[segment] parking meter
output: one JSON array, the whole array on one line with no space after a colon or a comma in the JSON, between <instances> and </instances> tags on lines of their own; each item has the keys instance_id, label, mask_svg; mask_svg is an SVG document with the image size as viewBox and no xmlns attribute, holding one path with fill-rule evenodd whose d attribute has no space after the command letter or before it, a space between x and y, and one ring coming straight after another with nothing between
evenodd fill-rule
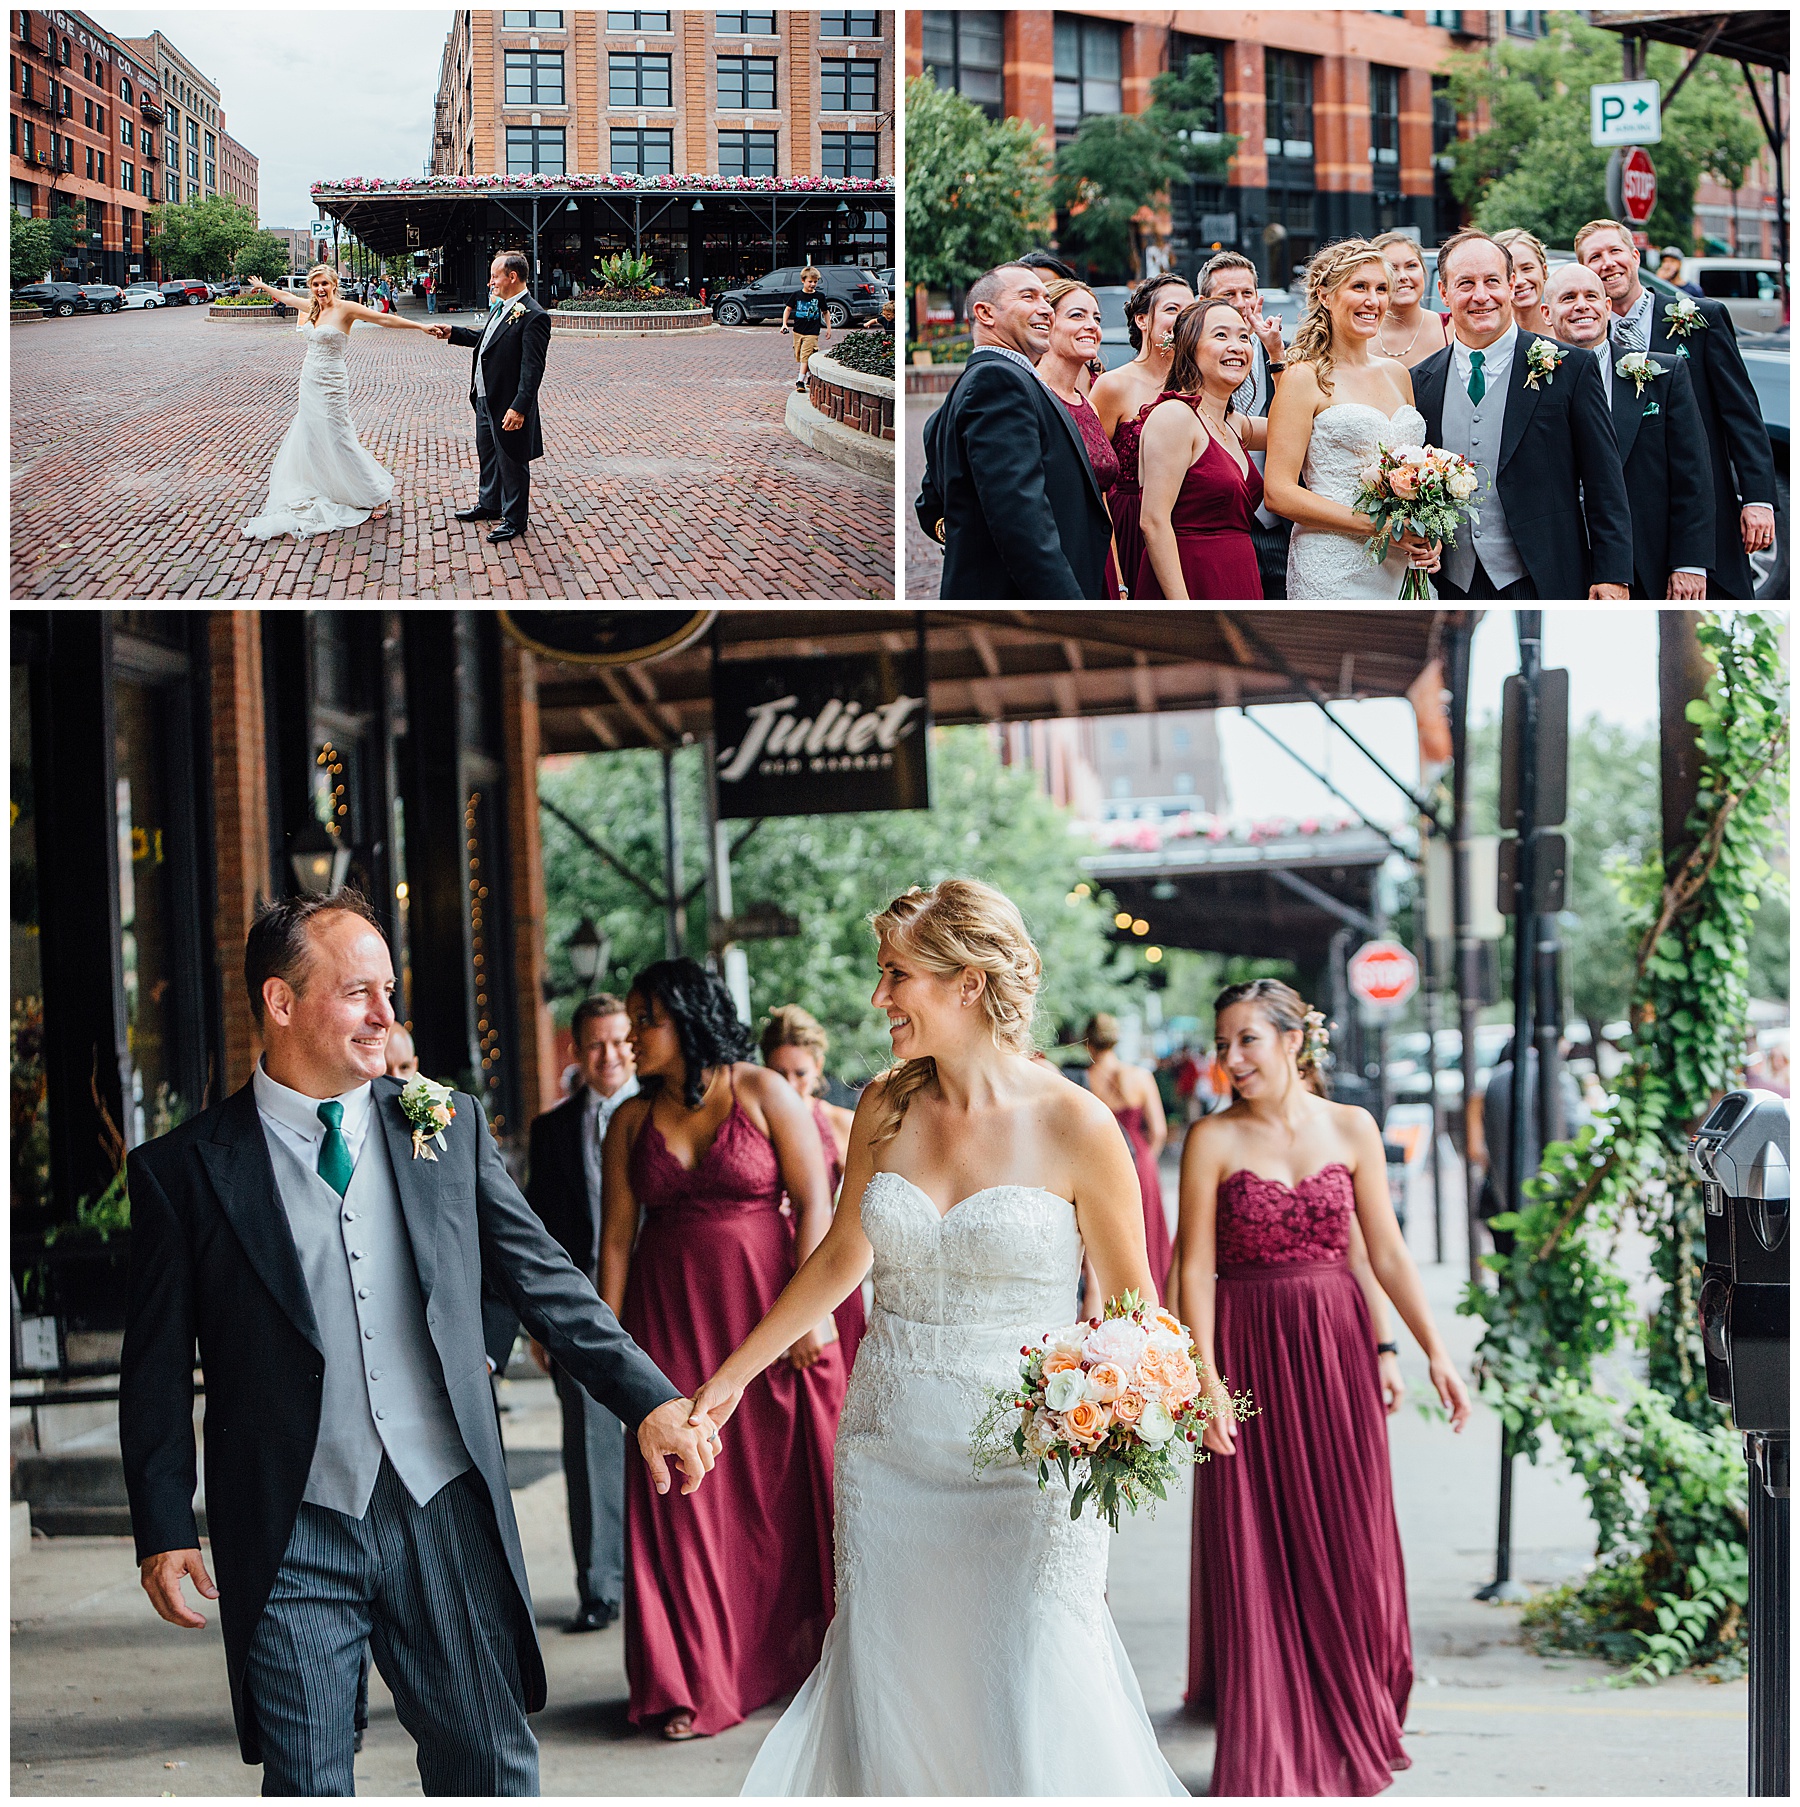
<instances>
[{"instance_id":1,"label":"parking meter","mask_svg":"<svg viewBox=\"0 0 1800 1807\"><path fill-rule=\"evenodd\" d=\"M1693 1137L1689 1154L1704 1183L1706 1254L1699 1304L1709 1397L1730 1409L1752 1470L1748 1517L1750 1668L1749 1793L1785 1796L1789 1791L1788 1613L1789 1577L1788 1221L1790 1208L1789 1111L1786 1099L1761 1091L1737 1090L1723 1097Z\"/></svg>"}]
</instances>

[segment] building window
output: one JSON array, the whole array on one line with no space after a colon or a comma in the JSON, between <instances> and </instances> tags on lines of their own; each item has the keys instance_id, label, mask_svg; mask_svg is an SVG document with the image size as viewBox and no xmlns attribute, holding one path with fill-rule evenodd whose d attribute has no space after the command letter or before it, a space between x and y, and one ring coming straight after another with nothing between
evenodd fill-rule
<instances>
[{"instance_id":1,"label":"building window","mask_svg":"<svg viewBox=\"0 0 1800 1807\"><path fill-rule=\"evenodd\" d=\"M133 163L121 159L120 165L121 173L121 188L127 192L135 190L135 169Z\"/></svg>"},{"instance_id":2,"label":"building window","mask_svg":"<svg viewBox=\"0 0 1800 1807\"><path fill-rule=\"evenodd\" d=\"M1428 25L1460 33L1462 29L1462 14L1460 10L1427 10L1426 21Z\"/></svg>"},{"instance_id":3,"label":"building window","mask_svg":"<svg viewBox=\"0 0 1800 1807\"><path fill-rule=\"evenodd\" d=\"M197 151L190 150L187 154L187 175L192 180L197 181L200 175L199 162L199 155Z\"/></svg>"},{"instance_id":4,"label":"building window","mask_svg":"<svg viewBox=\"0 0 1800 1807\"><path fill-rule=\"evenodd\" d=\"M180 158L178 136L170 134L165 137L165 145L166 161L171 169L178 169Z\"/></svg>"},{"instance_id":5,"label":"building window","mask_svg":"<svg viewBox=\"0 0 1800 1807\"><path fill-rule=\"evenodd\" d=\"M641 55L614 53L609 55L609 105L616 107L669 107L671 103L671 59L669 55Z\"/></svg>"},{"instance_id":6,"label":"building window","mask_svg":"<svg viewBox=\"0 0 1800 1807\"><path fill-rule=\"evenodd\" d=\"M106 161L105 153L101 153L98 158L96 180L103 185L107 182Z\"/></svg>"},{"instance_id":7,"label":"building window","mask_svg":"<svg viewBox=\"0 0 1800 1807\"><path fill-rule=\"evenodd\" d=\"M776 35L776 15L773 11L763 12L720 12L716 14L715 35Z\"/></svg>"},{"instance_id":8,"label":"building window","mask_svg":"<svg viewBox=\"0 0 1800 1807\"><path fill-rule=\"evenodd\" d=\"M121 122L121 142L125 148L132 148L134 143L134 133L132 124L129 118L123 118Z\"/></svg>"},{"instance_id":9,"label":"building window","mask_svg":"<svg viewBox=\"0 0 1800 1807\"><path fill-rule=\"evenodd\" d=\"M1313 158L1313 59L1293 53L1271 50L1265 52L1266 156L1305 161Z\"/></svg>"},{"instance_id":10,"label":"building window","mask_svg":"<svg viewBox=\"0 0 1800 1807\"><path fill-rule=\"evenodd\" d=\"M821 14L820 35L824 37L857 38L876 39L879 35L878 12L871 10L852 12L826 12Z\"/></svg>"},{"instance_id":11,"label":"building window","mask_svg":"<svg viewBox=\"0 0 1800 1807\"><path fill-rule=\"evenodd\" d=\"M672 131L667 129L629 130L616 128L611 131L611 173L652 175L672 173Z\"/></svg>"},{"instance_id":12,"label":"building window","mask_svg":"<svg viewBox=\"0 0 1800 1807\"><path fill-rule=\"evenodd\" d=\"M939 88L957 92L998 119L1003 103L1003 29L1001 12L933 12L922 14L922 46L925 71L933 75Z\"/></svg>"},{"instance_id":13,"label":"building window","mask_svg":"<svg viewBox=\"0 0 1800 1807\"><path fill-rule=\"evenodd\" d=\"M827 177L872 179L876 176L878 134L873 132L826 132L821 134L822 172Z\"/></svg>"},{"instance_id":14,"label":"building window","mask_svg":"<svg viewBox=\"0 0 1800 1807\"><path fill-rule=\"evenodd\" d=\"M94 106L91 98L84 101L84 116L86 126L91 130L94 126Z\"/></svg>"},{"instance_id":15,"label":"building window","mask_svg":"<svg viewBox=\"0 0 1800 1807\"><path fill-rule=\"evenodd\" d=\"M777 174L777 132L721 130L718 135L719 155L719 175L724 176L773 177Z\"/></svg>"},{"instance_id":16,"label":"building window","mask_svg":"<svg viewBox=\"0 0 1800 1807\"><path fill-rule=\"evenodd\" d=\"M1086 115L1118 115L1122 110L1122 27L1114 22L1057 14L1054 23L1054 55L1055 77L1054 119L1059 136L1073 135Z\"/></svg>"},{"instance_id":17,"label":"building window","mask_svg":"<svg viewBox=\"0 0 1800 1807\"><path fill-rule=\"evenodd\" d=\"M129 105L133 100L132 84L128 80L122 78L120 84L120 94L122 101Z\"/></svg>"},{"instance_id":18,"label":"building window","mask_svg":"<svg viewBox=\"0 0 1800 1807\"><path fill-rule=\"evenodd\" d=\"M199 142L199 129L197 121L189 119L186 124L186 142L190 147L198 148Z\"/></svg>"},{"instance_id":19,"label":"building window","mask_svg":"<svg viewBox=\"0 0 1800 1807\"><path fill-rule=\"evenodd\" d=\"M141 188L144 199L153 201L155 197L155 186L154 171L149 168L144 168L141 173Z\"/></svg>"},{"instance_id":20,"label":"building window","mask_svg":"<svg viewBox=\"0 0 1800 1807\"><path fill-rule=\"evenodd\" d=\"M559 52L507 49L504 53L505 101L508 106L564 105L563 54Z\"/></svg>"},{"instance_id":21,"label":"building window","mask_svg":"<svg viewBox=\"0 0 1800 1807\"><path fill-rule=\"evenodd\" d=\"M503 28L510 30L563 30L563 11L523 11L507 10L502 13Z\"/></svg>"},{"instance_id":22,"label":"building window","mask_svg":"<svg viewBox=\"0 0 1800 1807\"><path fill-rule=\"evenodd\" d=\"M20 140L23 158L29 163L34 159L34 136L33 121L21 121L20 126Z\"/></svg>"},{"instance_id":23,"label":"building window","mask_svg":"<svg viewBox=\"0 0 1800 1807\"><path fill-rule=\"evenodd\" d=\"M776 83L777 59L770 57L739 57L719 56L717 60L717 105L723 109L773 109L776 104Z\"/></svg>"},{"instance_id":24,"label":"building window","mask_svg":"<svg viewBox=\"0 0 1800 1807\"><path fill-rule=\"evenodd\" d=\"M90 181L94 179L95 173L95 152L92 146L86 148L86 176Z\"/></svg>"},{"instance_id":25,"label":"building window","mask_svg":"<svg viewBox=\"0 0 1800 1807\"><path fill-rule=\"evenodd\" d=\"M1505 15L1505 28L1509 35L1535 39L1544 36L1543 14L1535 10L1506 10Z\"/></svg>"},{"instance_id":26,"label":"building window","mask_svg":"<svg viewBox=\"0 0 1800 1807\"><path fill-rule=\"evenodd\" d=\"M879 63L873 59L866 60L825 58L821 60L822 73L820 111L832 113L876 110Z\"/></svg>"},{"instance_id":27,"label":"building window","mask_svg":"<svg viewBox=\"0 0 1800 1807\"><path fill-rule=\"evenodd\" d=\"M535 173L561 175L565 173L565 134L562 128L506 127L507 174Z\"/></svg>"},{"instance_id":28,"label":"building window","mask_svg":"<svg viewBox=\"0 0 1800 1807\"><path fill-rule=\"evenodd\" d=\"M190 202L198 201L200 193L198 182L190 181L187 185L187 197ZM172 201L177 199L172 187L168 198Z\"/></svg>"},{"instance_id":29,"label":"building window","mask_svg":"<svg viewBox=\"0 0 1800 1807\"><path fill-rule=\"evenodd\" d=\"M207 132L204 138L204 144L205 154L208 159L216 158L216 140L213 133Z\"/></svg>"},{"instance_id":30,"label":"building window","mask_svg":"<svg viewBox=\"0 0 1800 1807\"><path fill-rule=\"evenodd\" d=\"M1386 66L1370 65L1370 97L1371 119L1370 161L1376 165L1397 168L1399 160L1400 71Z\"/></svg>"},{"instance_id":31,"label":"building window","mask_svg":"<svg viewBox=\"0 0 1800 1807\"><path fill-rule=\"evenodd\" d=\"M145 156L154 160L155 154L155 145L151 129L143 126L140 130L140 143L139 147Z\"/></svg>"},{"instance_id":32,"label":"building window","mask_svg":"<svg viewBox=\"0 0 1800 1807\"><path fill-rule=\"evenodd\" d=\"M671 12L608 11L606 29L610 33L671 32Z\"/></svg>"},{"instance_id":33,"label":"building window","mask_svg":"<svg viewBox=\"0 0 1800 1807\"><path fill-rule=\"evenodd\" d=\"M134 248L136 221L137 215L133 209L121 208L121 248L128 256Z\"/></svg>"},{"instance_id":34,"label":"building window","mask_svg":"<svg viewBox=\"0 0 1800 1807\"><path fill-rule=\"evenodd\" d=\"M205 183L209 190L216 189L217 184L216 171L216 163L208 162L205 166Z\"/></svg>"},{"instance_id":35,"label":"building window","mask_svg":"<svg viewBox=\"0 0 1800 1807\"><path fill-rule=\"evenodd\" d=\"M15 179L11 183L11 197L13 211L25 218L32 218L35 202L35 190L32 184Z\"/></svg>"}]
</instances>

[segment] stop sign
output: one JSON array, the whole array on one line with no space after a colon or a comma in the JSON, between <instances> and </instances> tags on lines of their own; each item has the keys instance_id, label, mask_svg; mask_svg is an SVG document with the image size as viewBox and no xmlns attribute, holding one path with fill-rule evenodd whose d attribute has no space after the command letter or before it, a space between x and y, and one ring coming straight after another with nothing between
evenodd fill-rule
<instances>
[{"instance_id":1,"label":"stop sign","mask_svg":"<svg viewBox=\"0 0 1800 1807\"><path fill-rule=\"evenodd\" d=\"M1654 210L1657 193L1656 175L1651 158L1642 146L1633 146L1623 156L1621 167L1621 195L1627 219L1634 225L1645 225Z\"/></svg>"},{"instance_id":2,"label":"stop sign","mask_svg":"<svg viewBox=\"0 0 1800 1807\"><path fill-rule=\"evenodd\" d=\"M1415 957L1400 943L1388 939L1367 942L1352 956L1348 964L1348 982L1353 995L1366 1005L1396 1006L1405 1002L1418 989L1419 969Z\"/></svg>"}]
</instances>

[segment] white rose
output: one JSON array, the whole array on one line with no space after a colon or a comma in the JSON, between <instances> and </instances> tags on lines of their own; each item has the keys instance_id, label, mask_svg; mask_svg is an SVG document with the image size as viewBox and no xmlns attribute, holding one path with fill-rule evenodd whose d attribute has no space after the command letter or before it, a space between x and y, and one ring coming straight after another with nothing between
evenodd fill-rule
<instances>
[{"instance_id":1,"label":"white rose","mask_svg":"<svg viewBox=\"0 0 1800 1807\"><path fill-rule=\"evenodd\" d=\"M1393 449L1392 455L1402 461L1414 464L1422 462L1425 456L1425 448L1418 445L1404 445Z\"/></svg>"},{"instance_id":2,"label":"white rose","mask_svg":"<svg viewBox=\"0 0 1800 1807\"><path fill-rule=\"evenodd\" d=\"M1051 1355L1065 1353L1079 1359L1083 1358L1085 1341L1089 1331L1089 1325L1085 1321L1051 1332L1046 1338L1047 1352Z\"/></svg>"},{"instance_id":3,"label":"white rose","mask_svg":"<svg viewBox=\"0 0 1800 1807\"><path fill-rule=\"evenodd\" d=\"M1478 479L1474 471L1460 470L1451 474L1446 480L1446 485L1450 494L1459 501L1466 501L1474 494L1478 486Z\"/></svg>"},{"instance_id":4,"label":"white rose","mask_svg":"<svg viewBox=\"0 0 1800 1807\"><path fill-rule=\"evenodd\" d=\"M1030 1415L1024 1427L1024 1437L1027 1456L1040 1461L1047 1457L1057 1438L1057 1427L1047 1412L1039 1411Z\"/></svg>"},{"instance_id":5,"label":"white rose","mask_svg":"<svg viewBox=\"0 0 1800 1807\"><path fill-rule=\"evenodd\" d=\"M1045 1403L1050 1411L1061 1413L1066 1411L1086 1396L1086 1381L1084 1373L1078 1369L1063 1369L1049 1376L1045 1386Z\"/></svg>"},{"instance_id":6,"label":"white rose","mask_svg":"<svg viewBox=\"0 0 1800 1807\"><path fill-rule=\"evenodd\" d=\"M1153 1398L1147 1401L1136 1428L1139 1438L1150 1447L1161 1447L1173 1437L1176 1429L1175 1420L1161 1400Z\"/></svg>"}]
</instances>

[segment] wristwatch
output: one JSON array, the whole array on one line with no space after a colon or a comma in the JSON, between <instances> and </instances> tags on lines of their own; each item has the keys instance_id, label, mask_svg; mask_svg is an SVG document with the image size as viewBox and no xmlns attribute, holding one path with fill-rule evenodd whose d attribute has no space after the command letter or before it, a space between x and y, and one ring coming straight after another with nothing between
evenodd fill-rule
<instances>
[{"instance_id":1,"label":"wristwatch","mask_svg":"<svg viewBox=\"0 0 1800 1807\"><path fill-rule=\"evenodd\" d=\"M1268 368L1271 374L1279 374L1285 371L1287 367L1285 359L1278 361L1270 361Z\"/></svg>"},{"instance_id":2,"label":"wristwatch","mask_svg":"<svg viewBox=\"0 0 1800 1807\"><path fill-rule=\"evenodd\" d=\"M1389 1354L1397 1356L1399 1352L1398 1342L1379 1342L1376 1347L1378 1355Z\"/></svg>"}]
</instances>

